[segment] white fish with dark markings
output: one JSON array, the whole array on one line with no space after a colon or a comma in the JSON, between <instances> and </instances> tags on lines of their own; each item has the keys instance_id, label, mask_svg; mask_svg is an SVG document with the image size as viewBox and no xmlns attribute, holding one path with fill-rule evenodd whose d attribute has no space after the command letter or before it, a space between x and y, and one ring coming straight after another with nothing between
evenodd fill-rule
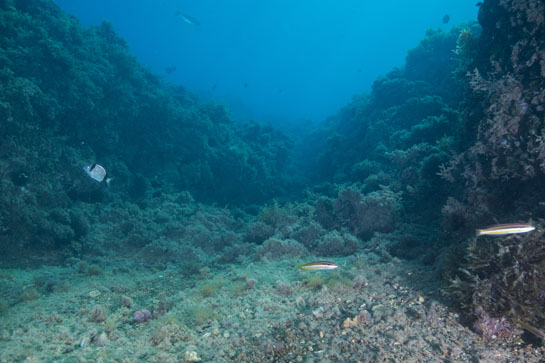
<instances>
[{"instance_id":1,"label":"white fish with dark markings","mask_svg":"<svg viewBox=\"0 0 545 363\"><path fill-rule=\"evenodd\" d=\"M94 164L83 166L83 170L87 173L88 176L94 180L95 180L100 183L104 181L109 185L111 178L106 178L107 173L104 167L98 164L94 163Z\"/></svg>"}]
</instances>

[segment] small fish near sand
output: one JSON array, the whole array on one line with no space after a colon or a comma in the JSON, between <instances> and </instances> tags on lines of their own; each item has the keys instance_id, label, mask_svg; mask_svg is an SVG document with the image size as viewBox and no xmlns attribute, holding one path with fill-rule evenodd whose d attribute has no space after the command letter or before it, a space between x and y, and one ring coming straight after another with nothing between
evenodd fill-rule
<instances>
[{"instance_id":1,"label":"small fish near sand","mask_svg":"<svg viewBox=\"0 0 545 363\"><path fill-rule=\"evenodd\" d=\"M107 173L104 167L98 164L94 163L94 164L83 166L83 170L86 172L89 177L95 180L100 183L104 181L109 185L111 178L106 178Z\"/></svg>"},{"instance_id":2,"label":"small fish near sand","mask_svg":"<svg viewBox=\"0 0 545 363\"><path fill-rule=\"evenodd\" d=\"M316 261L312 262L297 266L297 269L306 270L332 270L338 268L338 265L334 263L326 261Z\"/></svg>"},{"instance_id":3,"label":"small fish near sand","mask_svg":"<svg viewBox=\"0 0 545 363\"><path fill-rule=\"evenodd\" d=\"M530 232L536 229L534 228L536 227L526 224L511 223L513 224L502 224L494 225L487 227L483 229L477 229L476 232L477 237L483 235L500 235L517 234Z\"/></svg>"}]
</instances>

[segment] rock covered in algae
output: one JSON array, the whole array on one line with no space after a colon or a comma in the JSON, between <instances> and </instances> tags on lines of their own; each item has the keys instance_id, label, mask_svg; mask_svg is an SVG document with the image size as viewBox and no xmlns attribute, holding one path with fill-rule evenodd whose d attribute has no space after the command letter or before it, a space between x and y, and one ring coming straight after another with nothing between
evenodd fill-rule
<instances>
[{"instance_id":1,"label":"rock covered in algae","mask_svg":"<svg viewBox=\"0 0 545 363\"><path fill-rule=\"evenodd\" d=\"M199 362L200 360L196 351L185 351L184 358L185 361L188 362Z\"/></svg>"}]
</instances>

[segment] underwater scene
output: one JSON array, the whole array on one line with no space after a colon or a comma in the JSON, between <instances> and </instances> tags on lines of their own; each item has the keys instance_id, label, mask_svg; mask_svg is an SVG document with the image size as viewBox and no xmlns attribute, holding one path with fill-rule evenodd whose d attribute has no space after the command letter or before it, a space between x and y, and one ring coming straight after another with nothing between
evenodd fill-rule
<instances>
[{"instance_id":1,"label":"underwater scene","mask_svg":"<svg viewBox=\"0 0 545 363\"><path fill-rule=\"evenodd\" d=\"M0 0L0 362L545 362L545 0L399 1L212 1Z\"/></svg>"}]
</instances>

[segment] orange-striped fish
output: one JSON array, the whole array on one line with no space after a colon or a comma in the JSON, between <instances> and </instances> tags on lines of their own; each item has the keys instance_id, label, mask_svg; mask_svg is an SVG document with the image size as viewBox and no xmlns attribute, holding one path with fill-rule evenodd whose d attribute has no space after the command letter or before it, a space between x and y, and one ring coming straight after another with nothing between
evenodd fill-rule
<instances>
[{"instance_id":1,"label":"orange-striped fish","mask_svg":"<svg viewBox=\"0 0 545 363\"><path fill-rule=\"evenodd\" d=\"M477 236L486 235L504 235L511 234L526 233L535 230L535 227L527 224L520 224L514 223L512 224L502 224L490 226L486 228L482 229L476 229Z\"/></svg>"},{"instance_id":2,"label":"orange-striped fish","mask_svg":"<svg viewBox=\"0 0 545 363\"><path fill-rule=\"evenodd\" d=\"M307 270L330 270L338 268L338 267L339 266L334 263L326 261L316 261L312 262L297 266L298 269Z\"/></svg>"}]
</instances>

